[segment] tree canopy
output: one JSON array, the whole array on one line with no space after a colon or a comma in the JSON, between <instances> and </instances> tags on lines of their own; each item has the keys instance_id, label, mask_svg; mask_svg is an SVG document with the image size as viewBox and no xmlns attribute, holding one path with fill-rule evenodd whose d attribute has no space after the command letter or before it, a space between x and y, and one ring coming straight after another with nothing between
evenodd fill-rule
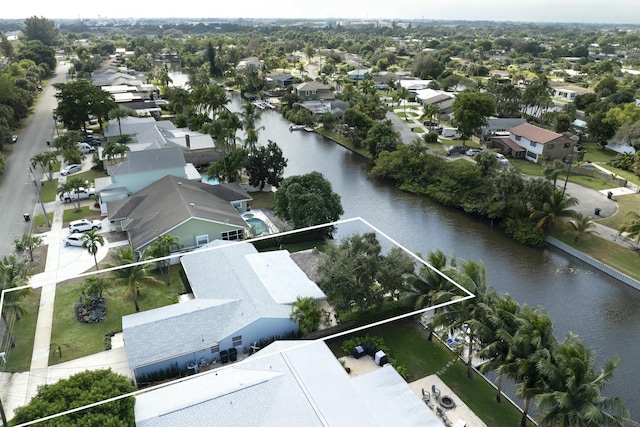
<instances>
[{"instance_id":1,"label":"tree canopy","mask_svg":"<svg viewBox=\"0 0 640 427\"><path fill-rule=\"evenodd\" d=\"M300 228L337 221L344 212L339 195L333 192L331 184L320 172L312 172L305 175L292 176L284 179L275 195L275 211L278 216L286 220L291 221L295 228Z\"/></svg>"},{"instance_id":2,"label":"tree canopy","mask_svg":"<svg viewBox=\"0 0 640 427\"><path fill-rule=\"evenodd\" d=\"M134 391L134 388L129 378L105 369L92 371L87 370L53 384L47 384L39 387L37 395L26 405L16 409L12 423L19 424L38 419L47 416L100 401ZM37 425L45 426L90 427L101 427L105 426L124 427L134 426L134 397L128 397L44 422Z\"/></svg>"},{"instance_id":3,"label":"tree canopy","mask_svg":"<svg viewBox=\"0 0 640 427\"><path fill-rule=\"evenodd\" d=\"M492 95L487 93L473 92L462 92L456 98L453 104L453 111L455 115L454 120L454 124L458 127L458 131L465 137L469 137L476 133L481 127L487 125L487 117L494 115L496 110L495 100Z\"/></svg>"},{"instance_id":4,"label":"tree canopy","mask_svg":"<svg viewBox=\"0 0 640 427\"><path fill-rule=\"evenodd\" d=\"M34 40L40 41L46 46L51 46L55 45L59 36L59 31L54 22L43 17L38 17L34 15L34 16L27 18L24 22L24 27L22 31L24 39L29 41Z\"/></svg>"}]
</instances>

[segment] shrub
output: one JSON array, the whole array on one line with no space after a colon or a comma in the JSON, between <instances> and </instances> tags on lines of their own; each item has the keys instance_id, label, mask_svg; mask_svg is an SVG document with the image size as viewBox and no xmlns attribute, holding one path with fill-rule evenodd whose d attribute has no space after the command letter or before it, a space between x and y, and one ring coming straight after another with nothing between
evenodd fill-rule
<instances>
[{"instance_id":1,"label":"shrub","mask_svg":"<svg viewBox=\"0 0 640 427\"><path fill-rule=\"evenodd\" d=\"M514 219L510 218L505 220L503 223L503 228L505 232L519 242L526 245L536 247L546 247L546 237L544 231L541 229L536 227L536 225L527 218L520 218Z\"/></svg>"}]
</instances>

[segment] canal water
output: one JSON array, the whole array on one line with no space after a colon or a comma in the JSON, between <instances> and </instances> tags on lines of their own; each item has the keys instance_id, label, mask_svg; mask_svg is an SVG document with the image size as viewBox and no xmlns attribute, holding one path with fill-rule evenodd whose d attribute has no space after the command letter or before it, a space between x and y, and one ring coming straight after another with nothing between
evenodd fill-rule
<instances>
[{"instance_id":1,"label":"canal water","mask_svg":"<svg viewBox=\"0 0 640 427\"><path fill-rule=\"evenodd\" d=\"M483 261L487 268L488 284L500 292L509 294L522 304L544 307L554 322L556 336L562 340L569 331L578 334L597 354L596 359L599 368L608 359L618 356L623 360L615 372L614 380L605 388L605 394L621 396L630 410L634 420L640 420L640 378L638 358L640 351L640 293L560 251L553 248L537 249L522 246L503 234L499 228L454 210L443 207L425 198L400 191L393 186L367 176L369 162L362 157L315 133L302 131L289 132L289 123L278 113L265 110L261 119L260 143L265 144L269 139L278 143L288 161L285 176L297 175L317 171L322 173L331 183L335 192L341 196L344 209L343 219L361 217L412 251L425 254L438 249L464 260ZM240 112L240 97L234 93L229 109Z\"/></svg>"}]
</instances>

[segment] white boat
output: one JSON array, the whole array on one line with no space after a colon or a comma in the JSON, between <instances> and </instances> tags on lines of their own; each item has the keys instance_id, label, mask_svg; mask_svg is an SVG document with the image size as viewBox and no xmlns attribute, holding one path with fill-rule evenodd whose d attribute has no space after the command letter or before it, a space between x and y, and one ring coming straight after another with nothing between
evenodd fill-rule
<instances>
[{"instance_id":1,"label":"white boat","mask_svg":"<svg viewBox=\"0 0 640 427\"><path fill-rule=\"evenodd\" d=\"M264 101L258 100L254 101L251 103L258 108L263 109L265 109Z\"/></svg>"},{"instance_id":2,"label":"white boat","mask_svg":"<svg viewBox=\"0 0 640 427\"><path fill-rule=\"evenodd\" d=\"M290 125L289 127L289 131L295 131L305 129L306 126L304 125Z\"/></svg>"}]
</instances>

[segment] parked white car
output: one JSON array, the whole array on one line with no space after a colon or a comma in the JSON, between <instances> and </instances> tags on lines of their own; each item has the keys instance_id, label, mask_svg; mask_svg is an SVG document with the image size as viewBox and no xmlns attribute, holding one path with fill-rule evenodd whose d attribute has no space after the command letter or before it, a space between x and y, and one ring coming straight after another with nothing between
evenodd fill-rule
<instances>
[{"instance_id":1,"label":"parked white car","mask_svg":"<svg viewBox=\"0 0 640 427\"><path fill-rule=\"evenodd\" d=\"M92 230L102 229L102 222L99 220L79 219L81 220L71 221L69 225L69 229L70 233L80 233Z\"/></svg>"},{"instance_id":2,"label":"parked white car","mask_svg":"<svg viewBox=\"0 0 640 427\"><path fill-rule=\"evenodd\" d=\"M80 187L80 189L69 192L65 192L60 195L60 200L66 203L71 203L69 202L80 200L87 199L96 194L95 188L91 187L92 188L86 188Z\"/></svg>"},{"instance_id":3,"label":"parked white car","mask_svg":"<svg viewBox=\"0 0 640 427\"><path fill-rule=\"evenodd\" d=\"M66 176L77 172L81 170L82 169L82 165L78 164L72 164L64 167L60 172L61 175Z\"/></svg>"},{"instance_id":4,"label":"parked white car","mask_svg":"<svg viewBox=\"0 0 640 427\"><path fill-rule=\"evenodd\" d=\"M509 165L509 161L508 160L504 155L500 153L496 153L496 157L499 164L502 165Z\"/></svg>"},{"instance_id":5,"label":"parked white car","mask_svg":"<svg viewBox=\"0 0 640 427\"><path fill-rule=\"evenodd\" d=\"M83 238L84 234L82 233L72 233L63 239L65 246L76 246L81 247L83 242Z\"/></svg>"}]
</instances>

